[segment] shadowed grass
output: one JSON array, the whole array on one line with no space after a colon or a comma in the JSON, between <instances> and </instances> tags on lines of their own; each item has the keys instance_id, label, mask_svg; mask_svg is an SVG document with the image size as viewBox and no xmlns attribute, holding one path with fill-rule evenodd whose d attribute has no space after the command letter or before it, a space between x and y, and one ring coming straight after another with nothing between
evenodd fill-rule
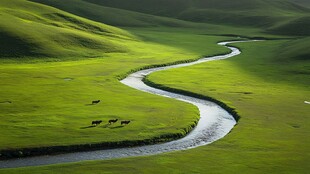
<instances>
[{"instance_id":1,"label":"shadowed grass","mask_svg":"<svg viewBox=\"0 0 310 174\"><path fill-rule=\"evenodd\" d=\"M261 28L265 30L267 29L273 34L296 35L309 35L309 30L308 25L300 26L300 24L308 18L310 14L310 9L305 7L304 4L295 3L290 0L275 0L271 1L253 0L240 0L236 1L224 0L198 0L194 1L184 0L148 0L144 1L138 0L132 0L128 1L124 0L85 0L97 5L123 9L161 16L165 16L178 19L195 22L237 26ZM53 6L56 1L51 2L47 0L37 0L39 1Z\"/></svg>"},{"instance_id":2,"label":"shadowed grass","mask_svg":"<svg viewBox=\"0 0 310 174\"><path fill-rule=\"evenodd\" d=\"M189 22L184 21L171 18L155 16L142 13L115 8L108 7L97 4L92 3L82 0L68 0L64 1L58 0L32 0L32 1L49 5L63 10L79 16L85 17L85 18L115 26L132 27L153 27L157 26L176 27L198 27L203 25L195 23Z\"/></svg>"}]
</instances>

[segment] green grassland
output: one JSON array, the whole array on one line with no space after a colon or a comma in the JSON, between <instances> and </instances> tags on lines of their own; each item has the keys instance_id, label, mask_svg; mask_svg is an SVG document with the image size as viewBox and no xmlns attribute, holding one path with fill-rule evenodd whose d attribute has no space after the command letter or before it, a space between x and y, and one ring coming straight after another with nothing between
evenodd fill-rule
<instances>
[{"instance_id":1,"label":"green grassland","mask_svg":"<svg viewBox=\"0 0 310 174\"><path fill-rule=\"evenodd\" d=\"M153 156L102 161L84 162L68 164L7 170L2 171L8 173L17 173L21 171L25 173L81 173L89 171L97 173L203 173L207 171L211 173L268 173L307 173L309 169L309 141L307 137L309 133L309 121L308 116L310 109L304 102L310 94L309 87L309 61L287 58L282 63L274 50L282 50L284 45L289 45L293 42L305 42L301 41L279 40L260 42L235 44L243 50L243 54L227 60L210 62L204 64L161 72L150 75L149 80L165 86L186 90L213 97L226 103L235 108L241 116L241 120L231 133L223 139L210 145L190 150ZM303 73L294 70L303 68Z\"/></svg>"},{"instance_id":2,"label":"green grassland","mask_svg":"<svg viewBox=\"0 0 310 174\"><path fill-rule=\"evenodd\" d=\"M310 7L310 2L307 0L290 0L293 2L297 4L305 6Z\"/></svg>"},{"instance_id":3,"label":"green grassland","mask_svg":"<svg viewBox=\"0 0 310 174\"><path fill-rule=\"evenodd\" d=\"M101 56L105 53L118 52L125 52L129 51L122 43L126 40L130 41L136 39L131 34L121 29L85 19L50 7L22 0L14 0L14 4L11 0L4 0L0 2L0 12L1 16L0 21L0 43L3 47L0 51L1 59L10 58L20 58L43 57L41 58L52 57L56 58L59 57L62 59L72 57L83 57L84 59L88 57L97 57Z\"/></svg>"},{"instance_id":4,"label":"green grassland","mask_svg":"<svg viewBox=\"0 0 310 174\"><path fill-rule=\"evenodd\" d=\"M158 26L181 27L187 27L202 26L202 24L192 23L180 20L170 18L151 15L146 14L117 8L113 8L97 4L82 0L68 0L64 1L58 0L30 0L32 1L52 6L58 8L76 15L80 16L96 21L115 26L130 27L153 27Z\"/></svg>"},{"instance_id":5,"label":"green grassland","mask_svg":"<svg viewBox=\"0 0 310 174\"><path fill-rule=\"evenodd\" d=\"M156 15L170 17L183 20L195 22L227 25L249 27L249 26L264 29L266 33L277 34L302 35L309 35L310 27L305 23L308 23L310 14L310 9L303 6L303 4L296 4L286 0L274 0L270 1L260 0L240 0L236 1L226 0L198 0L194 1L184 0L147 0L149 1L135 0L126 1L120 0L85 0L98 5L113 7ZM38 0L46 3L45 0Z\"/></svg>"},{"instance_id":6,"label":"green grassland","mask_svg":"<svg viewBox=\"0 0 310 174\"><path fill-rule=\"evenodd\" d=\"M309 106L303 103L310 95L309 87L310 79L309 48L310 40L308 27L309 9L287 2L281 3L274 1L268 5L267 1L240 1L241 5L236 2L227 7L210 0L205 5L200 1L181 1L177 6L173 0L162 2L169 4L159 13L154 13L160 4L152 5L152 0L144 1L145 11L127 6L143 1L121 1L69 0L64 2L57 0L1 0L0 5L0 132L0 150L61 145L69 145L151 139L166 135L178 134L185 135L186 130L199 119L198 110L189 104L144 93L122 85L118 80L129 72L146 66L173 63L177 61L192 60L208 55L227 53L229 49L216 45L217 41L239 39L223 35L242 35L251 37L290 38L260 42L234 44L243 50L242 55L226 60L210 62L195 66L154 73L147 78L154 83L212 97L236 109L241 118L234 130L225 138L210 145L190 150L151 156L102 161L97 161L16 169L0 169L0 173L204 173L307 173L309 160ZM113 118L133 120L131 124L122 127L118 124L107 126L107 121ZM90 127L91 120L103 119L104 123L96 127ZM90 105L91 100L102 100L98 105ZM224 11L224 19L216 18ZM109 25L122 26L122 29ZM231 21L236 16L239 20ZM293 38L297 35L304 37Z\"/></svg>"},{"instance_id":7,"label":"green grassland","mask_svg":"<svg viewBox=\"0 0 310 174\"><path fill-rule=\"evenodd\" d=\"M195 28L208 28L213 25L228 25L231 27L250 27L262 30L266 33L273 34L302 36L309 35L310 30L309 26L310 9L301 4L295 4L290 1L276 0L271 1L255 0L240 0L236 1L224 0L200 0L196 1L182 0L146 0L148 1L134 0L127 1L121 0L69 0L64 2L60 0L33 0L33 1L42 3L53 6L77 15L93 20L116 26L137 27L150 27L159 26ZM181 21L184 20L191 22Z\"/></svg>"},{"instance_id":8,"label":"green grassland","mask_svg":"<svg viewBox=\"0 0 310 174\"><path fill-rule=\"evenodd\" d=\"M169 133L180 133L184 134L183 129L196 121L198 116L195 108L181 102L172 102L171 99L166 99L137 91L124 86L118 81L117 77L124 75L130 70L154 64L162 64L192 58L198 58L204 54L212 54L228 51L214 44L220 39L216 37L194 35L189 35L187 40L184 40L183 46L195 44L195 41L209 41L210 49L206 49L201 46L190 52L182 48L175 48L153 44L136 44L135 47L144 47L140 52L129 54L117 54L101 59L62 62L58 63L42 63L4 64L0 66L1 78L1 101L12 101L12 104L4 103L0 104L1 120L1 149L74 144L93 142L104 142L134 139L146 139ZM133 120L133 124L123 129L111 129L102 127L87 129L80 129L90 125L92 120L101 119L107 122L111 118L128 119ZM93 100L102 99L101 103L95 106L86 106ZM186 34L175 33L174 38L185 38ZM160 33L164 39L172 33ZM150 50L145 55L146 47ZM151 36L157 32L149 32ZM65 81L68 77L72 81ZM159 49L163 52L155 52Z\"/></svg>"},{"instance_id":9,"label":"green grassland","mask_svg":"<svg viewBox=\"0 0 310 174\"><path fill-rule=\"evenodd\" d=\"M29 8L32 14L39 18L53 14L70 16L70 21L65 21L61 18L43 19L48 21L60 24L64 27L55 27L49 23L43 23L29 17L32 24L22 30L12 28L17 21L23 22L21 17L14 17L18 13L10 9L7 14L18 19L3 27L11 26L4 35L16 34L21 46L33 46L27 42L27 36L31 37L30 41L36 43L42 43L38 52L50 48L54 45L60 49L54 50L46 50L53 54L45 54L37 57L30 53L31 57L2 57L0 66L1 78L0 104L1 122L0 150L35 147L95 143L150 139L171 134L185 134L184 130L198 120L197 109L190 105L164 98L142 93L124 86L117 80L132 70L155 64L164 64L182 60L195 59L208 54L224 53L228 50L216 45L216 42L226 38L203 35L199 31L187 30L171 33L168 29L165 33L164 28L148 31L144 29L132 29L132 33L102 24L96 23L67 13L56 9L24 1L19 1L15 4L2 2L5 8L19 8L23 11ZM87 48L77 42L77 47L70 47L75 45L70 43L75 41L60 33L64 30L79 37L84 35L106 42L115 42L120 49L106 53L105 48L99 49L99 58L86 58L82 56L97 49L88 48L88 43L82 42L87 45ZM107 121L112 118L127 119L133 120L133 124L126 127L112 126L106 127ZM83 31L79 31L81 23L76 24L76 20L84 21L88 25L100 27L108 33L95 33L98 28L90 27ZM58 34L60 38L65 38L61 44L69 45L67 50L73 51L76 57L63 51L63 47L53 40ZM92 120L102 119L104 122L103 126L85 129L89 126ZM95 106L88 106L92 100L101 99L101 103ZM7 45L9 51L17 45ZM43 12L38 11L39 7L47 10ZM67 27L77 25L73 29ZM28 35L19 34L24 31ZM55 31L51 32L45 28ZM45 32L38 32L45 29ZM202 45L204 41L209 41Z\"/></svg>"},{"instance_id":10,"label":"green grassland","mask_svg":"<svg viewBox=\"0 0 310 174\"><path fill-rule=\"evenodd\" d=\"M154 26L159 27L158 31L163 27L175 26L183 30L187 28L189 33L195 30L203 34L203 29L207 29L215 34L219 31L220 26L216 25L198 24L167 18L145 15L142 21L140 20L143 14L121 10L120 14L112 9L105 10L103 6L93 7L91 3L83 4L86 2L80 1L66 1L65 6L61 6L66 10L76 12L78 16L44 5L23 0L4 0L0 2L0 13L2 17L0 19L0 43L3 47L0 51L0 62L20 62L31 61L36 62L40 60L45 61L54 61L73 60L89 58L107 57L111 53L123 53L134 54L137 50L148 46L137 46L136 44L141 43L138 38L125 30L110 26L99 22L105 22L128 27L132 25L122 24L117 21L132 23L130 24L138 23L132 26L148 27ZM228 33L238 33L239 29L235 27L227 27ZM97 16L82 12L78 7L82 7L89 12L94 12ZM251 33L259 31L253 28L248 31ZM56 7L58 1L53 1ZM167 29L171 31L178 28ZM70 6L70 4L76 4L76 6ZM94 23L93 19L99 21ZM125 19L126 15L130 18ZM135 14L132 17L131 13ZM147 24L152 22L152 25ZM69 9L64 7L70 7ZM144 21L144 19L150 22Z\"/></svg>"}]
</instances>

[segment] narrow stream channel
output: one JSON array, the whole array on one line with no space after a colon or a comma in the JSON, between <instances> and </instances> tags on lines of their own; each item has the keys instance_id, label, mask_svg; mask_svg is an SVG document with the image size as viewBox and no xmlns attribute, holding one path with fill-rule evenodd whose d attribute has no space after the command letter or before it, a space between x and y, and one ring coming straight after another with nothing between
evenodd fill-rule
<instances>
[{"instance_id":1,"label":"narrow stream channel","mask_svg":"<svg viewBox=\"0 0 310 174\"><path fill-rule=\"evenodd\" d=\"M123 84L142 91L186 102L197 106L200 112L200 119L196 127L187 135L183 138L170 142L159 144L128 148L122 148L84 152L78 152L56 155L32 157L0 161L0 168L13 168L30 166L34 166L56 164L81 161L111 159L138 156L153 155L167 152L190 149L209 144L223 137L229 133L236 123L235 119L225 110L216 104L212 102L192 97L165 91L148 86L143 83L142 79L147 75L154 72L168 69L189 66L209 61L225 59L235 56L241 53L240 50L234 47L226 46L226 44L240 42L245 42L243 41L233 41L229 42L220 42L219 45L225 46L231 50L231 53L225 55L203 58L194 62L162 67L143 70L133 73L121 81Z\"/></svg>"}]
</instances>

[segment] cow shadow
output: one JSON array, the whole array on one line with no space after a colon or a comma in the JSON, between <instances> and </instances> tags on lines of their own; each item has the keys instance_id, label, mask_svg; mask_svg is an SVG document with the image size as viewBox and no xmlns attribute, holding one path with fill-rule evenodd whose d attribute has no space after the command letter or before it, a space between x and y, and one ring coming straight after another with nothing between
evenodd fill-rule
<instances>
[{"instance_id":1,"label":"cow shadow","mask_svg":"<svg viewBox=\"0 0 310 174\"><path fill-rule=\"evenodd\" d=\"M120 125L122 126L110 127L108 128L113 129L123 128L125 126Z\"/></svg>"},{"instance_id":2,"label":"cow shadow","mask_svg":"<svg viewBox=\"0 0 310 174\"><path fill-rule=\"evenodd\" d=\"M108 128L110 124L106 124L104 125L99 127L104 128Z\"/></svg>"},{"instance_id":3,"label":"cow shadow","mask_svg":"<svg viewBox=\"0 0 310 174\"><path fill-rule=\"evenodd\" d=\"M11 104L13 102L11 101L1 101L0 104Z\"/></svg>"},{"instance_id":4,"label":"cow shadow","mask_svg":"<svg viewBox=\"0 0 310 174\"><path fill-rule=\"evenodd\" d=\"M91 125L91 126L82 127L79 129L85 129L97 127L95 125Z\"/></svg>"}]
</instances>

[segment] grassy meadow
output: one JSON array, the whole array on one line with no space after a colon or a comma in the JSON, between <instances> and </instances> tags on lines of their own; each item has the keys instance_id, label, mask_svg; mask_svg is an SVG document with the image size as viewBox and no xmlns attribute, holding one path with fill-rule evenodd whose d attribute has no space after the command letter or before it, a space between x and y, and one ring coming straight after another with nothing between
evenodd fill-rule
<instances>
[{"instance_id":1,"label":"grassy meadow","mask_svg":"<svg viewBox=\"0 0 310 174\"><path fill-rule=\"evenodd\" d=\"M140 92L125 86L118 81L118 76L124 76L133 69L155 64L161 64L201 57L206 54L226 53L226 49L215 44L222 37L203 36L191 34L177 33L149 31L151 32L139 33L149 40L153 39L153 35L158 35L157 39L162 38L164 44L135 42L131 47L136 47L135 52L122 54L118 53L111 53L104 58L87 60L44 63L45 62L27 63L5 63L0 66L1 78L1 94L3 102L8 101L13 103L1 103L1 112L3 116L1 124L1 149L77 144L140 139L147 139L165 134L178 133L184 134L183 129L197 121L198 115L196 108L184 103ZM112 129L120 125L106 127L105 123L111 118L129 119L134 123L121 129ZM91 120L104 119L104 125L95 128L83 129L83 127L90 126ZM185 42L179 42L177 47L167 46L172 44L172 40L165 40L168 35L176 38L183 38ZM99 99L102 101L97 105L89 105L91 101ZM209 49L205 49L201 42L208 40Z\"/></svg>"},{"instance_id":2,"label":"grassy meadow","mask_svg":"<svg viewBox=\"0 0 310 174\"><path fill-rule=\"evenodd\" d=\"M307 116L310 109L304 102L309 94L309 64L306 59L298 61L290 59L281 62L274 51L283 49L283 45L288 45L292 42L299 42L294 40L278 40L270 41L234 44L243 50L243 54L230 59L205 63L200 65L154 73L147 78L156 83L178 89L186 90L213 97L235 108L241 117L237 125L230 134L223 139L210 145L190 150L163 154L154 156L140 157L112 160L86 162L38 167L4 170L5 173L42 173L87 173L87 171L98 173L201 173L208 171L212 173L264 173L269 172L274 173L307 173L309 160L308 141L307 137L309 133L309 120Z\"/></svg>"},{"instance_id":3,"label":"grassy meadow","mask_svg":"<svg viewBox=\"0 0 310 174\"><path fill-rule=\"evenodd\" d=\"M153 65L162 65L180 61L194 60L206 56L227 53L229 49L216 45L220 41L241 39L237 36L276 38L278 40L233 44L242 50L241 55L225 60L210 62L189 67L175 69L154 73L146 78L157 85L196 93L214 98L235 109L241 117L237 125L228 136L210 145L188 150L151 156L129 158L12 169L0 169L0 173L176 173L308 173L310 160L309 141L309 120L310 106L303 102L310 100L309 24L310 9L305 7L307 2L300 0L286 0L281 4L276 0L271 3L257 0L234 2L225 0L220 4L213 0L201 1L181 1L176 6L174 0L170 0L159 3L149 0L137 5L141 1L135 0L129 3L119 0L66 0L0 0L0 150L85 144L134 140L160 139L163 135L185 134L189 127L195 123L199 117L198 109L190 104L137 91L121 84L118 80L134 70ZM115 118L133 121L128 125L122 126L118 123L108 126L107 121ZM91 120L103 120L102 124L96 127L91 126ZM100 99L101 103L91 106L91 101ZM158 12L161 4L166 4L162 11Z\"/></svg>"}]
</instances>

